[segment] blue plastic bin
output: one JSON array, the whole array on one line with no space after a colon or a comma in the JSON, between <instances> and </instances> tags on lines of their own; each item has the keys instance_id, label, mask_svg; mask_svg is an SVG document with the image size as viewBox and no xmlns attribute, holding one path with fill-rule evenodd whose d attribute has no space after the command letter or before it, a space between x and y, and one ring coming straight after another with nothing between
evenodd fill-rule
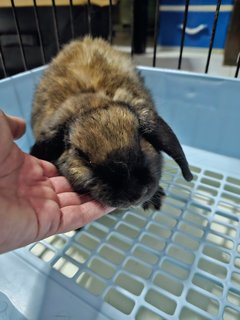
<instances>
[{"instance_id":1,"label":"blue plastic bin","mask_svg":"<svg viewBox=\"0 0 240 320\"><path fill-rule=\"evenodd\" d=\"M194 180L189 183L184 181L178 168L172 160L166 158L162 184L166 190L167 196L160 211L152 212L135 209L108 215L88 225L81 231L54 236L21 249L0 256L0 319L38 319L49 320L54 319L101 320L105 319L170 320L204 320L209 319L240 320L240 314L240 142L240 112L239 103L240 81L236 80L148 68L140 69L154 97L159 112L170 124L182 142L194 174ZM29 122L33 92L42 72L42 68L0 81L0 103L6 112L24 117ZM33 141L29 125L27 133L18 143L27 152Z\"/></svg>"}]
</instances>

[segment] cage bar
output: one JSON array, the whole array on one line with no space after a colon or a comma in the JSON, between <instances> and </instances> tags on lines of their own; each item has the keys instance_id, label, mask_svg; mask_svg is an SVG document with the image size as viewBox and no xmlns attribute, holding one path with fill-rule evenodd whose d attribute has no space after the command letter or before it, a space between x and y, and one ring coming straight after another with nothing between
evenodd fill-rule
<instances>
[{"instance_id":1,"label":"cage bar","mask_svg":"<svg viewBox=\"0 0 240 320\"><path fill-rule=\"evenodd\" d=\"M112 38L113 34L111 33L113 33L112 18L112 0L109 0L109 29L108 40L112 45L112 40L113 40Z\"/></svg>"},{"instance_id":2,"label":"cage bar","mask_svg":"<svg viewBox=\"0 0 240 320\"><path fill-rule=\"evenodd\" d=\"M5 64L5 62L1 46L0 44L0 59L3 72L4 77L7 77L8 76Z\"/></svg>"},{"instance_id":3,"label":"cage bar","mask_svg":"<svg viewBox=\"0 0 240 320\"><path fill-rule=\"evenodd\" d=\"M238 53L237 62L237 66L236 71L234 77L237 78L239 73L240 65L240 52Z\"/></svg>"},{"instance_id":4,"label":"cage bar","mask_svg":"<svg viewBox=\"0 0 240 320\"><path fill-rule=\"evenodd\" d=\"M36 0L33 0L33 6L35 21L38 35L40 47L40 50L42 62L44 65L46 62L46 57L45 55L43 41L41 32L40 23L40 22Z\"/></svg>"},{"instance_id":5,"label":"cage bar","mask_svg":"<svg viewBox=\"0 0 240 320\"><path fill-rule=\"evenodd\" d=\"M156 0L155 16L154 29L154 46L153 57L153 61L152 66L155 67L156 67L156 57L157 47L157 43L159 31L159 15L160 17L159 10L159 0Z\"/></svg>"},{"instance_id":6,"label":"cage bar","mask_svg":"<svg viewBox=\"0 0 240 320\"><path fill-rule=\"evenodd\" d=\"M183 27L182 31L181 40L180 50L178 64L178 70L182 69L181 68L182 61L182 57L184 45L185 36L187 21L189 9L189 4L190 0L186 0L184 15L183 23Z\"/></svg>"},{"instance_id":7,"label":"cage bar","mask_svg":"<svg viewBox=\"0 0 240 320\"><path fill-rule=\"evenodd\" d=\"M87 11L88 27L88 32L91 36L92 35L92 31L91 20L91 2L92 1L88 0L87 5Z\"/></svg>"},{"instance_id":8,"label":"cage bar","mask_svg":"<svg viewBox=\"0 0 240 320\"><path fill-rule=\"evenodd\" d=\"M52 13L53 21L54 31L56 42L58 52L60 49L60 42L59 38L60 39L58 27L57 18L56 5L55 0L52 0Z\"/></svg>"},{"instance_id":9,"label":"cage bar","mask_svg":"<svg viewBox=\"0 0 240 320\"><path fill-rule=\"evenodd\" d=\"M216 8L216 12L215 13L213 27L211 36L210 41L209 47L207 60L205 69L205 73L208 73L209 66L212 52L214 42L216 31L218 20L221 4L221 0L218 0Z\"/></svg>"},{"instance_id":10,"label":"cage bar","mask_svg":"<svg viewBox=\"0 0 240 320\"><path fill-rule=\"evenodd\" d=\"M73 0L69 0L69 9L70 21L70 25L72 38L76 37L75 36L74 22L73 13Z\"/></svg>"},{"instance_id":11,"label":"cage bar","mask_svg":"<svg viewBox=\"0 0 240 320\"><path fill-rule=\"evenodd\" d=\"M15 0L11 0L11 4L13 16L16 29L17 35L19 42L19 46L24 69L25 71L28 70L27 66L25 53L24 51L22 39L20 30L19 23L16 12L16 9L14 1Z\"/></svg>"}]
</instances>

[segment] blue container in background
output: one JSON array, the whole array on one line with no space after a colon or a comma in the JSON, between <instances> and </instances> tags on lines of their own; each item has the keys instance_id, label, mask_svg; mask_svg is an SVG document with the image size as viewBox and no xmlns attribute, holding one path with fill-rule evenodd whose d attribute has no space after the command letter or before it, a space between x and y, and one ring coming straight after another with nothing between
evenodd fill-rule
<instances>
[{"instance_id":1,"label":"blue container in background","mask_svg":"<svg viewBox=\"0 0 240 320\"><path fill-rule=\"evenodd\" d=\"M204 5L190 5L189 8L187 23L184 43L185 47L193 47L208 48L210 43L215 14L216 6L210 5L206 5L207 3ZM181 42L182 28L183 28L184 12L185 7L180 5L173 6L169 4L165 6L161 4L160 8L159 27L159 37L158 41L161 46L180 46ZM232 5L222 5L219 15L215 37L213 47L220 49L224 48L227 32L232 10Z\"/></svg>"}]
</instances>

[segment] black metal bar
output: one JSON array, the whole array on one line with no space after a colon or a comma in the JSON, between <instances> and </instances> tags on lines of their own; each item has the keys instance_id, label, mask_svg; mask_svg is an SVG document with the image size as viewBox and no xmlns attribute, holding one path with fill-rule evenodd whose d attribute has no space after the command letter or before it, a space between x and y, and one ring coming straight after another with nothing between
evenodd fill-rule
<instances>
[{"instance_id":1,"label":"black metal bar","mask_svg":"<svg viewBox=\"0 0 240 320\"><path fill-rule=\"evenodd\" d=\"M70 16L70 22L71 30L72 38L76 37L75 36L74 22L73 13L73 0L70 0L69 4L70 4L69 8Z\"/></svg>"},{"instance_id":2,"label":"black metal bar","mask_svg":"<svg viewBox=\"0 0 240 320\"><path fill-rule=\"evenodd\" d=\"M88 0L87 5L87 10L88 26L88 32L91 36L92 34L91 19L91 2L92 1Z\"/></svg>"},{"instance_id":3,"label":"black metal bar","mask_svg":"<svg viewBox=\"0 0 240 320\"><path fill-rule=\"evenodd\" d=\"M60 43L59 39L60 39L59 33L57 20L56 5L55 0L52 0L52 10L53 22L55 38L58 52L60 49Z\"/></svg>"},{"instance_id":4,"label":"black metal bar","mask_svg":"<svg viewBox=\"0 0 240 320\"><path fill-rule=\"evenodd\" d=\"M184 45L186 29L188 15L189 9L189 4L190 0L186 0L184 15L183 23L182 34L181 38L180 51L178 63L178 68L180 71L182 62L182 57Z\"/></svg>"},{"instance_id":5,"label":"black metal bar","mask_svg":"<svg viewBox=\"0 0 240 320\"><path fill-rule=\"evenodd\" d=\"M207 61L205 69L205 73L207 73L208 72L211 56L214 42L216 31L218 19L221 5L221 0L218 0L216 8L216 12L215 13L213 27L211 36L210 41L208 53Z\"/></svg>"},{"instance_id":6,"label":"black metal bar","mask_svg":"<svg viewBox=\"0 0 240 320\"><path fill-rule=\"evenodd\" d=\"M159 8L159 2L160 4L159 0L156 0L155 16L154 29L154 46L153 57L153 61L152 66L155 67L156 67L156 57L157 47L157 43L159 32L159 15L160 17Z\"/></svg>"},{"instance_id":7,"label":"black metal bar","mask_svg":"<svg viewBox=\"0 0 240 320\"><path fill-rule=\"evenodd\" d=\"M40 25L40 21L37 7L36 0L33 0L33 7L35 20L38 36L39 40L40 50L42 62L44 65L46 62L46 58L44 50L43 42L42 37Z\"/></svg>"},{"instance_id":8,"label":"black metal bar","mask_svg":"<svg viewBox=\"0 0 240 320\"><path fill-rule=\"evenodd\" d=\"M135 29L134 25L135 25L134 21L135 13L134 14L135 6L135 0L131 1L132 6L131 11L132 14L131 19L131 55L133 58L134 52L134 36L135 30L133 29Z\"/></svg>"},{"instance_id":9,"label":"black metal bar","mask_svg":"<svg viewBox=\"0 0 240 320\"><path fill-rule=\"evenodd\" d=\"M27 67L26 58L23 46L23 44L20 31L19 23L16 12L16 8L15 5L14 0L11 0L12 11L15 25L18 39L19 41L19 46L22 59L23 65L25 72L28 68Z\"/></svg>"},{"instance_id":10,"label":"black metal bar","mask_svg":"<svg viewBox=\"0 0 240 320\"><path fill-rule=\"evenodd\" d=\"M109 28L108 41L112 44L113 33L112 18L112 0L109 0Z\"/></svg>"},{"instance_id":11,"label":"black metal bar","mask_svg":"<svg viewBox=\"0 0 240 320\"><path fill-rule=\"evenodd\" d=\"M237 67L236 69L235 76L233 77L237 78L239 73L240 65L240 52L238 53L237 62Z\"/></svg>"},{"instance_id":12,"label":"black metal bar","mask_svg":"<svg viewBox=\"0 0 240 320\"><path fill-rule=\"evenodd\" d=\"M7 77L8 76L7 72L4 58L1 46L0 47L0 59L3 72L4 77Z\"/></svg>"}]
</instances>

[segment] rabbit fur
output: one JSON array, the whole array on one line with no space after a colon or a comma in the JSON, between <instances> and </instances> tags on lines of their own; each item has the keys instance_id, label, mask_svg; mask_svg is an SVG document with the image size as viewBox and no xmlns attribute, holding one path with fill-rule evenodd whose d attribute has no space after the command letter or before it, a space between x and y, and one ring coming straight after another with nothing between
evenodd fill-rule
<instances>
[{"instance_id":1,"label":"rabbit fur","mask_svg":"<svg viewBox=\"0 0 240 320\"><path fill-rule=\"evenodd\" d=\"M86 37L81 40L75 40L65 46L49 65L44 73L35 93L32 111L32 128L36 140L31 150L31 154L37 157L54 163L61 174L67 178L75 191L79 193L86 193L97 200L112 207L126 208L132 205L142 205L145 209L152 206L159 210L164 192L159 185L162 168L162 152L166 153L178 163L186 180L191 180L192 176L185 156L177 138L169 126L157 113L151 95L144 85L143 81L127 55L118 51L103 40Z\"/></svg>"}]
</instances>

